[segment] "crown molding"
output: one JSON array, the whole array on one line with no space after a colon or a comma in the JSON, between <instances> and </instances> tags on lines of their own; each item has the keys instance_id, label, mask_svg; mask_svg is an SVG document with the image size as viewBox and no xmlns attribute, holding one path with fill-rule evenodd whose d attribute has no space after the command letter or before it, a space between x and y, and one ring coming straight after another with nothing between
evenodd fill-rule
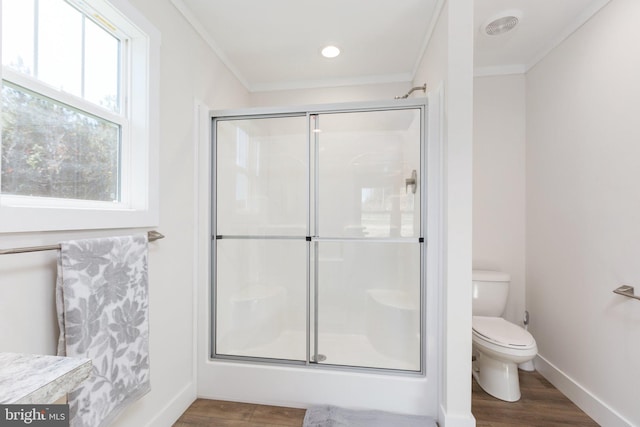
<instances>
[{"instance_id":1,"label":"crown molding","mask_svg":"<svg viewBox=\"0 0 640 427\"><path fill-rule=\"evenodd\" d=\"M248 90L250 90L248 81L227 56L224 52L217 44L188 6L181 0L171 0L171 2L206 43L241 84Z\"/></svg>"},{"instance_id":2,"label":"crown molding","mask_svg":"<svg viewBox=\"0 0 640 427\"><path fill-rule=\"evenodd\" d=\"M526 72L527 72L534 67L552 51L568 38L588 21L605 6L611 1L609 0L600 0L594 2L579 15L561 32L548 43L540 49L537 53L533 55L531 59L526 65Z\"/></svg>"}]
</instances>

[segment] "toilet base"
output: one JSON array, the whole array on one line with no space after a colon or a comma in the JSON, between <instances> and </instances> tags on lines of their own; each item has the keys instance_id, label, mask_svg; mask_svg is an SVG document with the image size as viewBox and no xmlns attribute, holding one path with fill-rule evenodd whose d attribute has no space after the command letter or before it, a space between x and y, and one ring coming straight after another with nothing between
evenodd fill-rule
<instances>
[{"instance_id":1,"label":"toilet base","mask_svg":"<svg viewBox=\"0 0 640 427\"><path fill-rule=\"evenodd\" d=\"M519 384L518 369L518 365L513 362L505 362L489 357L481 352L475 352L476 359L473 363L473 376L482 389L491 395L499 399L510 402L514 402L519 400L521 396Z\"/></svg>"},{"instance_id":2,"label":"toilet base","mask_svg":"<svg viewBox=\"0 0 640 427\"><path fill-rule=\"evenodd\" d=\"M518 364L518 369L524 371L530 372L534 372L535 370L535 366L533 362L533 360L531 360L526 362Z\"/></svg>"}]
</instances>

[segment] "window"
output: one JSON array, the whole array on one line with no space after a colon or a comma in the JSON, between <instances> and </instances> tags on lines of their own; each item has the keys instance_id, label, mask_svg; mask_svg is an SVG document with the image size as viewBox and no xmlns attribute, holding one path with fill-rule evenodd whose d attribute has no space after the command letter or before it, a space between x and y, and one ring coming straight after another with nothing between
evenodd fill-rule
<instances>
[{"instance_id":1,"label":"window","mask_svg":"<svg viewBox=\"0 0 640 427\"><path fill-rule=\"evenodd\" d=\"M153 226L157 223L157 114L157 82L159 34L143 17L124 0L2 0L2 20L1 160L0 169L0 231L22 231Z\"/></svg>"}]
</instances>

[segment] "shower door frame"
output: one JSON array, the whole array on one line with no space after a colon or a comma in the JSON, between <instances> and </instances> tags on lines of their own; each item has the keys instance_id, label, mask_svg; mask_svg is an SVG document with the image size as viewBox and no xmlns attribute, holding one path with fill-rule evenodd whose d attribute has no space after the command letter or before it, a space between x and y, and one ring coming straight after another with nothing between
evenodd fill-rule
<instances>
[{"instance_id":1,"label":"shower door frame","mask_svg":"<svg viewBox=\"0 0 640 427\"><path fill-rule=\"evenodd\" d=\"M276 108L255 108L214 111L210 112L211 122L211 213L210 281L209 322L210 326L208 360L212 362L216 361L246 363L254 363L323 369L375 372L406 376L426 376L428 346L439 338L427 336L427 212L427 178L428 122L427 98L416 98L379 102L348 103ZM317 225L317 201L311 200L311 194L317 199L318 173L317 165L312 168L311 161L318 161L317 155L312 154L317 144L312 140L311 116L335 113L350 113L379 112L418 109L420 120L419 162L420 178L418 189L420 195L419 210L419 229L418 238L420 259L419 284L420 303L419 308L419 331L420 337L419 352L420 370L406 370L391 368L367 367L333 364L324 364L316 362L312 350L312 339L316 339L313 348L316 354L318 350L318 327L317 322L318 310L317 303L318 281L313 279L311 253L311 247L318 242L316 236L312 236L312 227L317 234L317 226L312 225L312 212ZM217 234L217 156L216 125L217 121L248 119L280 118L283 117L306 117L307 182L306 205L307 215L306 246L307 250L306 299L306 360L297 360L222 354L216 354L217 241L222 237ZM376 239L362 239L366 241L376 241ZM313 256L317 264L317 253Z\"/></svg>"}]
</instances>

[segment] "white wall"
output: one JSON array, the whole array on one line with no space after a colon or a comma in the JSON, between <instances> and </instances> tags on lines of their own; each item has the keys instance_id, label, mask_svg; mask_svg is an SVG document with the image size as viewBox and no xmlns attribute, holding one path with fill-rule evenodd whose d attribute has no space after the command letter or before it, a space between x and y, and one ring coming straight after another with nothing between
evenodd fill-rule
<instances>
[{"instance_id":1,"label":"white wall","mask_svg":"<svg viewBox=\"0 0 640 427\"><path fill-rule=\"evenodd\" d=\"M194 142L195 126L194 100L198 99L208 106L217 109L280 102L255 95L251 101L242 88L167 0L130 0L162 32L161 73L161 139L160 160L161 182L161 224L159 228L168 238L152 245L150 260L152 392L127 410L115 426L167 425L180 414L195 396L193 343L194 265L195 227L203 221L193 207L198 203L194 186L194 174L199 163ZM418 86L426 81L429 86L444 82L447 108L444 120L445 150L445 241L443 318L444 322L442 425L473 426L474 421L470 413L471 296L470 289L471 250L472 90L472 5L466 0L448 0L433 39L414 82ZM56 334L53 313L53 254L29 254L2 259L0 280L1 322L13 326L2 331L2 350L53 353ZM108 234L104 232L1 236L5 247L56 242L64 238ZM398 93L395 85L387 85L379 94L385 98L407 92L409 84ZM362 92L342 92L344 97L332 101L363 100ZM318 92L317 96L299 98L301 103L323 102L325 95Z\"/></svg>"},{"instance_id":2,"label":"white wall","mask_svg":"<svg viewBox=\"0 0 640 427\"><path fill-rule=\"evenodd\" d=\"M473 268L479 269L505 271L511 275L509 298L504 316L510 321L521 324L525 307L525 143L526 137L525 114L525 75L520 74L488 77L478 77L474 79L474 130L473 153Z\"/></svg>"},{"instance_id":3,"label":"white wall","mask_svg":"<svg viewBox=\"0 0 640 427\"><path fill-rule=\"evenodd\" d=\"M169 425L172 417L176 419L195 397L194 326L194 259L195 255L197 204L195 187L197 154L195 101L199 101L213 108L241 107L247 104L248 98L247 92L168 0L131 0L134 4L162 33L161 61L160 160L161 222L159 230L168 237L157 244L157 254L151 257L150 275L151 301L151 347L152 393L141 401L139 407L130 409L116 426L142 426L154 420L159 408L171 408L157 416L154 425Z\"/></svg>"},{"instance_id":4,"label":"white wall","mask_svg":"<svg viewBox=\"0 0 640 427\"><path fill-rule=\"evenodd\" d=\"M150 291L150 351L152 391L125 411L113 425L118 427L152 425L169 426L195 398L193 339L195 209L194 171L195 167L194 118L194 100L198 98L214 108L240 107L247 104L248 94L186 22L168 0L130 0L161 32L160 175L161 221L158 229L166 238L150 245L149 269ZM58 332L55 321L54 292L55 252L1 256L0 261L0 322L3 326L0 335L0 351L54 354ZM127 229L114 231L25 234L0 234L0 247L28 246L53 243L72 238L128 233Z\"/></svg>"},{"instance_id":5,"label":"white wall","mask_svg":"<svg viewBox=\"0 0 640 427\"><path fill-rule=\"evenodd\" d=\"M473 75L473 3L462 0L450 0L445 3L428 48L414 80L414 86L426 82L429 88L436 88L441 84L444 89L443 138L442 151L442 250L442 298L440 318L442 322L442 355L441 366L442 384L439 421L446 426L475 426L475 421L471 413L471 315L472 187Z\"/></svg>"},{"instance_id":6,"label":"white wall","mask_svg":"<svg viewBox=\"0 0 640 427\"><path fill-rule=\"evenodd\" d=\"M409 83L386 83L382 84L369 84L363 85L308 89L288 90L278 91L256 92L251 93L249 98L251 106L260 107L285 106L292 106L331 103L374 101L392 99L396 96L404 95L411 88ZM416 96L423 96L423 92L416 92Z\"/></svg>"},{"instance_id":7,"label":"white wall","mask_svg":"<svg viewBox=\"0 0 640 427\"><path fill-rule=\"evenodd\" d=\"M638 387L640 376L640 302L612 294L612 290L625 282L640 290L640 169L638 162L640 155L640 43L640 2L633 0L613 0L589 21L527 74L527 304L531 313L531 330L537 341L541 360L535 365L562 390L576 401L600 424L608 426L640 425L640 407L638 403Z\"/></svg>"}]
</instances>

